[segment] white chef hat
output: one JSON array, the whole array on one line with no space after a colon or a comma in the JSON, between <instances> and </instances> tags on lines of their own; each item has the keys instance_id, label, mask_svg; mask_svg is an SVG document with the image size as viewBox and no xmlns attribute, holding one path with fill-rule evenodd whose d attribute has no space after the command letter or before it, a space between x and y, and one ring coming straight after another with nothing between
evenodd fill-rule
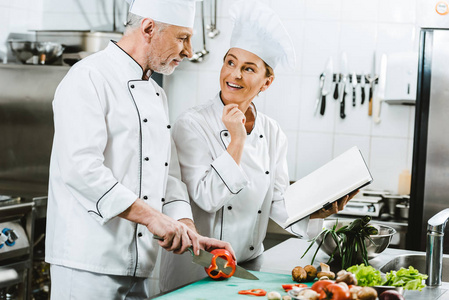
<instances>
[{"instance_id":1,"label":"white chef hat","mask_svg":"<svg viewBox=\"0 0 449 300\"><path fill-rule=\"evenodd\" d=\"M142 17L149 18L159 22L185 27L193 28L194 20L195 16L196 0L126 0L130 5L129 12Z\"/></svg>"},{"instance_id":2,"label":"white chef hat","mask_svg":"<svg viewBox=\"0 0 449 300\"><path fill-rule=\"evenodd\" d=\"M234 28L231 37L231 48L239 48L254 53L270 66L273 70L280 62L293 70L296 62L295 50L291 39L277 14L270 8L259 1L249 0L237 1L230 9L230 13L231 17L234 22Z\"/></svg>"}]
</instances>

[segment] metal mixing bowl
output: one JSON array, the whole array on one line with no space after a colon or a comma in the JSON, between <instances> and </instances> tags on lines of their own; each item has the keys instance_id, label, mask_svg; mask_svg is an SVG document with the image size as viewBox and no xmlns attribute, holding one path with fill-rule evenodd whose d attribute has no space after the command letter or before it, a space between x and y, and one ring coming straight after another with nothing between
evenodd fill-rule
<instances>
[{"instance_id":1,"label":"metal mixing bowl","mask_svg":"<svg viewBox=\"0 0 449 300\"><path fill-rule=\"evenodd\" d=\"M12 51L18 60L25 64L27 63L36 64L50 64L54 62L63 54L64 48L61 44L52 42L37 42L27 41L9 40L8 42Z\"/></svg>"},{"instance_id":2,"label":"metal mixing bowl","mask_svg":"<svg viewBox=\"0 0 449 300\"><path fill-rule=\"evenodd\" d=\"M371 239L365 238L365 243L367 250L368 259L372 259L385 250L388 246L393 236L397 232L394 228L384 225L371 222L368 224L378 229L378 235L370 235ZM330 256L333 252L337 246L335 242L330 235L328 235L322 245L320 249ZM323 226L324 228L328 229L332 229L335 224L336 224L336 220L325 220ZM348 225L353 221L349 220L338 220L337 230L346 225ZM322 239L321 237L315 241L319 244ZM334 255L334 256L339 257L338 249Z\"/></svg>"}]
</instances>

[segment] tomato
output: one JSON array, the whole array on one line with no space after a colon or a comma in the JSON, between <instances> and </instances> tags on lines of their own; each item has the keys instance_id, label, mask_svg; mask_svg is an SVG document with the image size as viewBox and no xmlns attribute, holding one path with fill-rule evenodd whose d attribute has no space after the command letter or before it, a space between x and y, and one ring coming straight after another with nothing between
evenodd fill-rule
<instances>
[{"instance_id":1,"label":"tomato","mask_svg":"<svg viewBox=\"0 0 449 300\"><path fill-rule=\"evenodd\" d=\"M212 258L210 266L206 268L205 266L205 270L206 272L212 279L219 280L231 277L235 272L236 268L236 265L235 261L229 251L228 251L224 249L216 249L211 251L211 254L215 254ZM217 266L217 262L216 261L218 257L224 258L227 261L225 265L224 264L224 269L222 270ZM223 272L229 267L232 269L227 273Z\"/></svg>"},{"instance_id":2,"label":"tomato","mask_svg":"<svg viewBox=\"0 0 449 300\"><path fill-rule=\"evenodd\" d=\"M249 295L260 296L264 296L268 293L265 290L261 289L253 289L249 290L242 290L238 292L238 294Z\"/></svg>"},{"instance_id":3,"label":"tomato","mask_svg":"<svg viewBox=\"0 0 449 300\"><path fill-rule=\"evenodd\" d=\"M313 284L311 288L313 290L318 293L321 293L322 289L328 285L336 283L334 281L328 280L319 280Z\"/></svg>"},{"instance_id":4,"label":"tomato","mask_svg":"<svg viewBox=\"0 0 449 300\"><path fill-rule=\"evenodd\" d=\"M281 286L283 287L283 289L287 292L292 289L294 288L292 287L299 287L301 288L308 287L307 284L285 284Z\"/></svg>"},{"instance_id":5,"label":"tomato","mask_svg":"<svg viewBox=\"0 0 449 300\"><path fill-rule=\"evenodd\" d=\"M350 293L348 289L347 290L344 286L337 284L333 283L324 287L320 293L319 299L322 300L350 300Z\"/></svg>"}]
</instances>

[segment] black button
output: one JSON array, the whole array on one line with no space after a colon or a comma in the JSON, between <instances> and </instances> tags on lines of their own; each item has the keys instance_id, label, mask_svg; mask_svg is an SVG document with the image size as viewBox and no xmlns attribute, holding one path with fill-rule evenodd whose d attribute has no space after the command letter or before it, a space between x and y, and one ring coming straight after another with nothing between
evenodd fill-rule
<instances>
[{"instance_id":1,"label":"black button","mask_svg":"<svg viewBox=\"0 0 449 300\"><path fill-rule=\"evenodd\" d=\"M149 161L149 157L145 157L145 159L144 157L145 161Z\"/></svg>"},{"instance_id":2,"label":"black button","mask_svg":"<svg viewBox=\"0 0 449 300\"><path fill-rule=\"evenodd\" d=\"M167 125L167 128L170 129L171 127L171 125Z\"/></svg>"},{"instance_id":3,"label":"black button","mask_svg":"<svg viewBox=\"0 0 449 300\"><path fill-rule=\"evenodd\" d=\"M140 232L138 233L138 237L142 237L143 234Z\"/></svg>"},{"instance_id":4,"label":"black button","mask_svg":"<svg viewBox=\"0 0 449 300\"><path fill-rule=\"evenodd\" d=\"M169 163L165 162L165 166L168 166L168 164Z\"/></svg>"},{"instance_id":5,"label":"black button","mask_svg":"<svg viewBox=\"0 0 449 300\"><path fill-rule=\"evenodd\" d=\"M225 131L224 136L228 136L228 133L226 132Z\"/></svg>"},{"instance_id":6,"label":"black button","mask_svg":"<svg viewBox=\"0 0 449 300\"><path fill-rule=\"evenodd\" d=\"M161 94L157 93L155 94L158 96Z\"/></svg>"},{"instance_id":7,"label":"black button","mask_svg":"<svg viewBox=\"0 0 449 300\"><path fill-rule=\"evenodd\" d=\"M267 174L269 174L269 171L264 172Z\"/></svg>"},{"instance_id":8,"label":"black button","mask_svg":"<svg viewBox=\"0 0 449 300\"><path fill-rule=\"evenodd\" d=\"M254 250L254 247L252 246L251 245L249 249L252 251Z\"/></svg>"},{"instance_id":9,"label":"black button","mask_svg":"<svg viewBox=\"0 0 449 300\"><path fill-rule=\"evenodd\" d=\"M263 135L258 136L261 138L263 138Z\"/></svg>"},{"instance_id":10,"label":"black button","mask_svg":"<svg viewBox=\"0 0 449 300\"><path fill-rule=\"evenodd\" d=\"M146 118L142 121L144 122L147 122L148 120Z\"/></svg>"},{"instance_id":11,"label":"black button","mask_svg":"<svg viewBox=\"0 0 449 300\"><path fill-rule=\"evenodd\" d=\"M232 210L232 206L228 206L228 208L227 206L228 210Z\"/></svg>"},{"instance_id":12,"label":"black button","mask_svg":"<svg viewBox=\"0 0 449 300\"><path fill-rule=\"evenodd\" d=\"M261 214L262 211L260 210L258 210L258 214Z\"/></svg>"},{"instance_id":13,"label":"black button","mask_svg":"<svg viewBox=\"0 0 449 300\"><path fill-rule=\"evenodd\" d=\"M130 86L132 89L136 87L133 85Z\"/></svg>"},{"instance_id":14,"label":"black button","mask_svg":"<svg viewBox=\"0 0 449 300\"><path fill-rule=\"evenodd\" d=\"M161 201L164 202L165 202L165 198L162 198Z\"/></svg>"},{"instance_id":15,"label":"black button","mask_svg":"<svg viewBox=\"0 0 449 300\"><path fill-rule=\"evenodd\" d=\"M147 196L143 196L143 199L147 200L149 198Z\"/></svg>"}]
</instances>

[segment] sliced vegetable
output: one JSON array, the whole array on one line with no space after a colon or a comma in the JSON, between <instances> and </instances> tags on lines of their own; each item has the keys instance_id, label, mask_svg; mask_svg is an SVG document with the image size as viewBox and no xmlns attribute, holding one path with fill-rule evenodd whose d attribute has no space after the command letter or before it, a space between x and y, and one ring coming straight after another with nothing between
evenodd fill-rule
<instances>
[{"instance_id":1,"label":"sliced vegetable","mask_svg":"<svg viewBox=\"0 0 449 300\"><path fill-rule=\"evenodd\" d=\"M283 287L283 289L287 292L292 289L294 288L292 287L298 287L300 288L309 287L305 284L285 284L281 286Z\"/></svg>"},{"instance_id":2,"label":"sliced vegetable","mask_svg":"<svg viewBox=\"0 0 449 300\"><path fill-rule=\"evenodd\" d=\"M228 251L224 249L216 249L211 251L211 254L214 254L213 258L212 258L210 266L208 268L204 268L209 277L213 278L211 279L219 280L231 277L235 272L236 268L236 264L235 261L229 251ZM227 261L225 265L223 270L221 270L218 266L216 261L219 256ZM228 269L229 267L230 269L231 270L226 273L223 271Z\"/></svg>"},{"instance_id":3,"label":"sliced vegetable","mask_svg":"<svg viewBox=\"0 0 449 300\"><path fill-rule=\"evenodd\" d=\"M361 265L354 265L347 269L347 271L353 273L355 276L357 280L359 286L368 286L381 285L382 281L381 275L379 271L374 268L370 266L366 266L363 264L359 264Z\"/></svg>"},{"instance_id":4,"label":"sliced vegetable","mask_svg":"<svg viewBox=\"0 0 449 300\"><path fill-rule=\"evenodd\" d=\"M264 296L268 293L265 290L261 289L252 289L248 290L242 290L238 292L238 294L249 295L260 296Z\"/></svg>"},{"instance_id":5,"label":"sliced vegetable","mask_svg":"<svg viewBox=\"0 0 449 300\"><path fill-rule=\"evenodd\" d=\"M402 268L400 270L387 272L385 276L387 280L381 284L383 285L401 287L407 290L417 290L421 291L426 285L422 282L429 276L419 273L420 272L411 265L408 269Z\"/></svg>"}]
</instances>

